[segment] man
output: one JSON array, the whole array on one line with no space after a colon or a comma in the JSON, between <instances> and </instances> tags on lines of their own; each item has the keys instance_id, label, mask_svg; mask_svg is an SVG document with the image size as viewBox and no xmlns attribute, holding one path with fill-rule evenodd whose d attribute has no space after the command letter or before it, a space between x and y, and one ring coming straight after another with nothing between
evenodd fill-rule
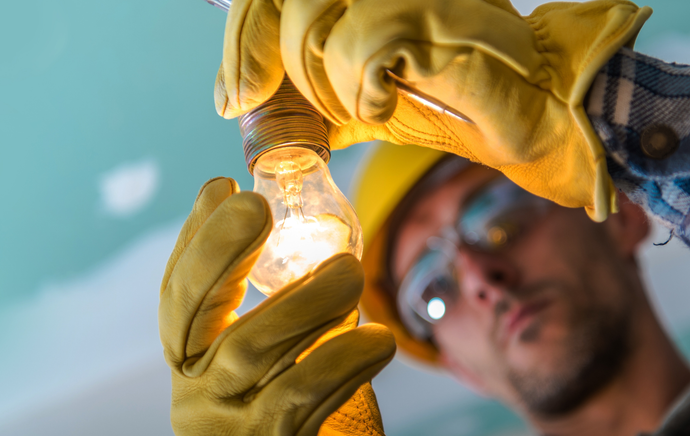
<instances>
[{"instance_id":1,"label":"man","mask_svg":"<svg viewBox=\"0 0 690 436\"><path fill-rule=\"evenodd\" d=\"M494 170L468 163L464 159L417 147L380 144L361 171L355 198L365 232L367 248L362 259L366 274L363 307L372 320L386 324L395 334L398 345L415 357L448 370L457 379L484 394L501 400L526 418L540 434L632 435L655 430L671 407L690 387L690 371L654 315L640 278L635 251L648 232L648 221L640 208L624 199L620 211L601 224L592 222L581 210L564 208L522 191ZM382 191L366 189L379 177L390 181ZM686 416L682 434L690 434L690 419ZM395 199L384 206L375 197Z\"/></svg>"},{"instance_id":2,"label":"man","mask_svg":"<svg viewBox=\"0 0 690 436\"><path fill-rule=\"evenodd\" d=\"M387 328L371 324L357 327L357 303L364 286L363 306L392 330L399 346L424 359L441 364L467 383L514 406L542 432L549 434L621 434L653 430L688 382L688 370L652 314L635 269L634 249L647 232L643 217L629 203L602 225L589 222L583 212L543 203L481 166L462 168L428 191L422 189L437 170L438 156L409 160L396 171L409 175L397 196L375 195L380 207L370 220L358 205L369 247L363 257L364 272L352 256L336 256L239 319L231 311L241 303L246 276L267 237L272 221L265 200L252 193L239 193L234 181L216 178L205 185L173 251L163 282L159 317L166 358L173 371L172 425L179 434L383 434L369 380L392 358L395 346ZM286 71L297 87L327 118L330 140L335 148L375 138L451 151L499 170L527 189L567 207L585 207L590 217L599 222L618 209L613 182L686 241L688 183L672 156L686 155L686 118L669 116L688 102L682 87L664 95L664 111L651 111L638 120L633 89L645 88L647 75L634 75L633 86L608 86L647 66L678 81L689 75L682 67L660 65L627 49L651 11L624 1L604 0L577 5L558 3L539 8L529 17L521 17L507 1L402 1L387 6L380 1L246 1L234 3L229 15L223 64L218 76L216 95L219 112L230 119L269 99ZM398 97L386 70L415 82L422 91L468 114L472 124L446 118L411 100ZM397 184L391 178L363 184L364 189L385 188ZM687 432L682 413L673 417L668 432L676 426ZM486 228L492 218L520 217ZM495 199L495 208L486 209L478 199ZM425 194L407 201L413 185Z\"/></svg>"}]
</instances>

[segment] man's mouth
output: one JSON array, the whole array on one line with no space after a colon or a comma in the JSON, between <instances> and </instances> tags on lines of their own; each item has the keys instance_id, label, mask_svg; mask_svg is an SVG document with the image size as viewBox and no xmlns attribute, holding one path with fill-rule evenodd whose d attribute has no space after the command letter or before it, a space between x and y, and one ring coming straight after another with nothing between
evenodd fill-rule
<instances>
[{"instance_id":1,"label":"man's mouth","mask_svg":"<svg viewBox=\"0 0 690 436\"><path fill-rule=\"evenodd\" d=\"M522 330L529 325L534 318L551 304L550 300L543 299L525 304L520 304L508 312L505 316L503 324L506 338L511 337Z\"/></svg>"}]
</instances>

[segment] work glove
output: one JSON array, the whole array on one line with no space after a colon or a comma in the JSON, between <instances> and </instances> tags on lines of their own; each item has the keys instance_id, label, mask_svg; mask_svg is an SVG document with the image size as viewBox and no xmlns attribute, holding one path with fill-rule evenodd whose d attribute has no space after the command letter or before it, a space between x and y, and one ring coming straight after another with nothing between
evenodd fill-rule
<instances>
[{"instance_id":1,"label":"work glove","mask_svg":"<svg viewBox=\"0 0 690 436\"><path fill-rule=\"evenodd\" d=\"M219 178L210 181L202 188L191 213L183 227L166 268L162 284L159 311L160 334L166 360L172 371L171 423L176 435L282 435L383 435L383 429L374 394L368 382L393 358L395 346L391 333L381 325L369 324L356 328L358 313L356 309L363 286L363 273L360 263L350 254L338 255L322 263L316 270L281 290L241 317L233 311L242 303L247 286L246 278L271 230L272 220L268 204L260 195L250 192L238 193L239 187L233 179Z\"/></svg>"},{"instance_id":2,"label":"work glove","mask_svg":"<svg viewBox=\"0 0 690 436\"><path fill-rule=\"evenodd\" d=\"M269 98L278 88L283 72L326 118L332 148L337 149L358 142L380 139L400 144L415 144L451 152L500 170L524 189L568 207L585 207L592 218L601 221L616 208L614 187L606 169L604 150L585 113L583 102L597 72L621 46L630 46L652 9L621 0L600 0L583 3L554 3L540 6L525 18L506 0L234 0L228 16L222 63L216 83L216 108L227 119L243 114ZM418 89L471 118L474 125L439 113L417 101L397 94L395 82L384 72L388 69Z\"/></svg>"}]
</instances>

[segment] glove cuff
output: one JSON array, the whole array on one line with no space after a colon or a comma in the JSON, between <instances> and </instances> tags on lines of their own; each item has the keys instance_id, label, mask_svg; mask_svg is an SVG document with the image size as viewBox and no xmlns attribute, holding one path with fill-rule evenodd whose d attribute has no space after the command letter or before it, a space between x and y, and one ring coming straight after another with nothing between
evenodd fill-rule
<instances>
[{"instance_id":1,"label":"glove cuff","mask_svg":"<svg viewBox=\"0 0 690 436\"><path fill-rule=\"evenodd\" d=\"M350 436L354 434L361 436L385 436L382 422L375 394L371 385L371 383L367 382L361 386L347 402L325 420L319 431L318 436Z\"/></svg>"},{"instance_id":2,"label":"glove cuff","mask_svg":"<svg viewBox=\"0 0 690 436\"><path fill-rule=\"evenodd\" d=\"M601 0L582 3L553 3L538 7L526 20L535 31L540 52L548 64L544 67L549 70L550 82L548 86L553 94L567 105L587 144L594 162L595 176L593 198L594 205L586 207L587 214L595 221L604 221L609 214L617 211L617 198L614 185L607 171L605 151L584 110L584 100L598 72L621 47L632 47L639 31L653 11L648 7L639 8L631 2L616 0Z\"/></svg>"}]
</instances>

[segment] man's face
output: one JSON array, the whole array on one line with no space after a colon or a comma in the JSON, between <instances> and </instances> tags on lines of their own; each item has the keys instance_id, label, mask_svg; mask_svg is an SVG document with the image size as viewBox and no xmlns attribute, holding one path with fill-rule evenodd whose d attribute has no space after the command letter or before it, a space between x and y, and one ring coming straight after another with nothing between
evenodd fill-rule
<instances>
[{"instance_id":1,"label":"man's face","mask_svg":"<svg viewBox=\"0 0 690 436\"><path fill-rule=\"evenodd\" d=\"M456 266L460 274L457 303L449 307L445 315L434 327L434 336L446 366L461 379L478 389L532 413L557 415L574 409L608 382L621 367L630 345L632 286L636 278L633 254L621 249L612 239L607 224L594 224L582 210L565 208L553 205L545 215L538 217L525 233L499 252L486 253L461 246L457 251ZM398 233L397 251L393 260L393 273L399 283L425 248L428 237L439 235L442 228L454 224L465 200L488 182L499 176L498 172L477 166L472 166L419 201L407 216Z\"/></svg>"}]
</instances>

